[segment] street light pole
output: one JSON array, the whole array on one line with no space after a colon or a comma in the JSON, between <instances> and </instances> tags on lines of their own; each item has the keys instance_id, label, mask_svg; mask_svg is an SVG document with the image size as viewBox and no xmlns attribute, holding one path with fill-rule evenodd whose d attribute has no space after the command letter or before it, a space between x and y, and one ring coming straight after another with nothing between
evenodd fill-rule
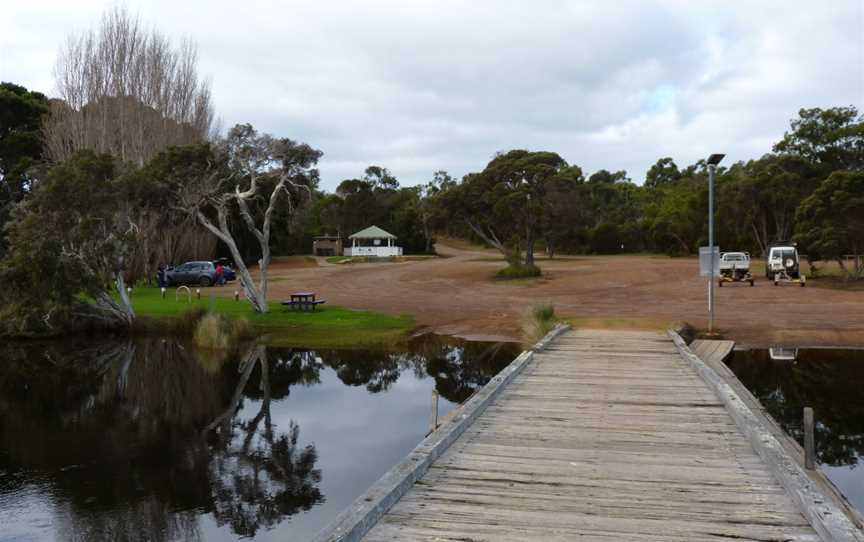
<instances>
[{"instance_id":1,"label":"street light pole","mask_svg":"<svg viewBox=\"0 0 864 542\"><path fill-rule=\"evenodd\" d=\"M715 268L714 231L714 179L717 164L724 158L725 154L712 154L708 160L709 188L709 215L708 219L709 227L709 245L710 259L709 282L709 297L708 301L709 309L709 321L708 332L713 334L714 320L714 288Z\"/></svg>"}]
</instances>

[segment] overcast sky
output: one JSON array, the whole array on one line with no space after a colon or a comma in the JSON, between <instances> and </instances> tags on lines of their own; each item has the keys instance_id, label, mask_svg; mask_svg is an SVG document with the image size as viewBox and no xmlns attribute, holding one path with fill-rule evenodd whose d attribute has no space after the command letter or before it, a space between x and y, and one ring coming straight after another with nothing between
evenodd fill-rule
<instances>
[{"instance_id":1,"label":"overcast sky","mask_svg":"<svg viewBox=\"0 0 864 542\"><path fill-rule=\"evenodd\" d=\"M325 152L321 165L323 187L331 190L344 178L358 177L370 163L387 167L405 184L427 181L434 170L445 169L455 176L482 169L495 152L515 148L555 151L587 171L624 169L640 184L648 167L661 156L672 156L681 167L714 152L726 152L730 161L752 159L769 151L800 107L864 106L864 0L798 1L521 1L326 1L128 0L128 9L172 37L190 36L199 44L200 72L211 78L217 112L225 126L249 121L260 130L310 143ZM52 94L52 69L58 48L68 34L95 26L102 12L114 3L102 0L0 0L0 78Z\"/></svg>"}]
</instances>

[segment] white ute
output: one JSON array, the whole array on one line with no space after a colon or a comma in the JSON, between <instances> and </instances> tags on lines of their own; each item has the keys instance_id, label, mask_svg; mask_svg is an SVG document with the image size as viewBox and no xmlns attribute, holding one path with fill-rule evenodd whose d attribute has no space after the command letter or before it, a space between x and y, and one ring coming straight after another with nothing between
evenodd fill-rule
<instances>
[{"instance_id":1,"label":"white ute","mask_svg":"<svg viewBox=\"0 0 864 542\"><path fill-rule=\"evenodd\" d=\"M726 252L721 254L719 266L720 274L718 285L721 288L725 282L748 282L752 288L754 284L754 280L750 272L750 255L746 252Z\"/></svg>"}]
</instances>

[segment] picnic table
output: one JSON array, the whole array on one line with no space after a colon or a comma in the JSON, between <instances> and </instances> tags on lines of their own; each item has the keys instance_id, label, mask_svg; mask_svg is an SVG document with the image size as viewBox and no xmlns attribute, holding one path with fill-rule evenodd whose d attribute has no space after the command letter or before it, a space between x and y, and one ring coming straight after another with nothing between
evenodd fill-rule
<instances>
[{"instance_id":1,"label":"picnic table","mask_svg":"<svg viewBox=\"0 0 864 542\"><path fill-rule=\"evenodd\" d=\"M316 299L316 292L297 292L290 294L290 301L283 301L281 304L291 309L297 308L299 310L315 310L317 306L325 303L325 300Z\"/></svg>"}]
</instances>

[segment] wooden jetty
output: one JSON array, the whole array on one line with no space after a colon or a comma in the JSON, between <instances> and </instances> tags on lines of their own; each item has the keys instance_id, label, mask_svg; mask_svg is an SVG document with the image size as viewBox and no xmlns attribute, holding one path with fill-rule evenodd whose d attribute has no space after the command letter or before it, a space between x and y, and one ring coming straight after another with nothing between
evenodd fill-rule
<instances>
[{"instance_id":1,"label":"wooden jetty","mask_svg":"<svg viewBox=\"0 0 864 542\"><path fill-rule=\"evenodd\" d=\"M567 540L710 541L772 541L863 540L831 509L820 509L819 497L787 480L795 469L773 455L775 451L759 452L759 442L770 443L767 436L740 425L749 423L722 385L706 379L683 341L659 332L582 330L567 332L524 359L473 407L482 410L430 435L460 428L450 443L440 435L379 482L316 541L365 540L371 542L411 540L436 541L563 541Z\"/></svg>"}]
</instances>

